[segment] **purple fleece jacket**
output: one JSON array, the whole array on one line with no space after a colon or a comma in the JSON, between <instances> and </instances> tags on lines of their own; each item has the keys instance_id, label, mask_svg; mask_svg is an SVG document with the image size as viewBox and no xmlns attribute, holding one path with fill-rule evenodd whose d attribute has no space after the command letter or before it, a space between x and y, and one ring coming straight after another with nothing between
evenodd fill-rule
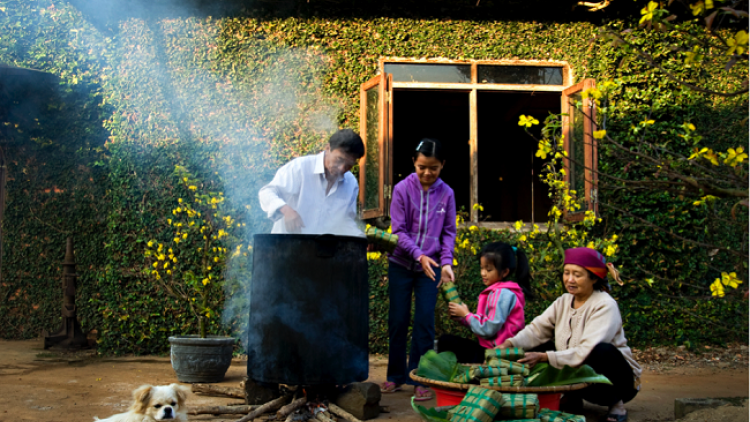
<instances>
[{"instance_id":1,"label":"purple fleece jacket","mask_svg":"<svg viewBox=\"0 0 750 422\"><path fill-rule=\"evenodd\" d=\"M422 271L422 267L418 262L420 255L426 255L442 265L452 265L456 234L456 209L454 193L452 189L439 178L426 192L423 189L415 172L395 185L390 209L392 233L399 235L398 245L390 257L390 261L415 271Z\"/></svg>"}]
</instances>

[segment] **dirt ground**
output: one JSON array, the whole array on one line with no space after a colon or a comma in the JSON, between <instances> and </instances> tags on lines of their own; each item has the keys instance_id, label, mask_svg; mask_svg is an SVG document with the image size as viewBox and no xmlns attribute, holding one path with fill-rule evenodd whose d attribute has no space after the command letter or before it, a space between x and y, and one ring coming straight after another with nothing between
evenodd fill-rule
<instances>
[{"instance_id":1,"label":"dirt ground","mask_svg":"<svg viewBox=\"0 0 750 422\"><path fill-rule=\"evenodd\" d=\"M72 354L56 354L43 350L41 340L0 341L0 421L92 421L94 416L105 417L124 411L130 404L130 392L141 384L161 385L177 382L168 357L133 357L111 358L95 357L85 353ZM698 359L688 363L682 360L667 358L663 363L654 358L644 369L642 390L628 406L631 421L662 421L673 420L674 399L682 397L748 397L749 383L746 346L743 353L716 351L719 357L737 355L734 361L720 365L711 364L715 358ZM389 407L390 413L382 413L377 420L392 422L420 422L419 418L410 407L411 388L404 391L384 396L380 404ZM690 415L690 421L748 421L747 401L744 405L712 410ZM222 385L237 386L246 374L246 362L238 358L233 362ZM385 380L387 356L372 356L370 360L370 381L379 383ZM237 400L190 394L188 405L221 405ZM604 409L587 405L586 411L587 421L597 421ZM208 415L192 416L191 420L229 421L240 418L218 418ZM434 400L422 403L429 407L435 406ZM664 350L664 356L674 356L674 353Z\"/></svg>"}]
</instances>

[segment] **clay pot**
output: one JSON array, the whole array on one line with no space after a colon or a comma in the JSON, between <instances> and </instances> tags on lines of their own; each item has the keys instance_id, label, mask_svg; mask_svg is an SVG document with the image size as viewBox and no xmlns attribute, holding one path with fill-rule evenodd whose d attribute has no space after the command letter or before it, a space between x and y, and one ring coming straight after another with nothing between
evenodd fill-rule
<instances>
[{"instance_id":1,"label":"clay pot","mask_svg":"<svg viewBox=\"0 0 750 422\"><path fill-rule=\"evenodd\" d=\"M217 336L202 337L189 335L187 336L173 336L168 339L171 345L171 363L179 381L187 383L214 383L222 381L231 363L233 347L235 339L231 337Z\"/></svg>"}]
</instances>

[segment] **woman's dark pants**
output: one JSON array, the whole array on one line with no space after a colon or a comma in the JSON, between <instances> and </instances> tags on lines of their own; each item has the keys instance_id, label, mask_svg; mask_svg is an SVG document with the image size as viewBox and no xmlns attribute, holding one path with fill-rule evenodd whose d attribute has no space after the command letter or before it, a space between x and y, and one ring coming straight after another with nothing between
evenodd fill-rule
<instances>
[{"instance_id":1,"label":"woman's dark pants","mask_svg":"<svg viewBox=\"0 0 750 422\"><path fill-rule=\"evenodd\" d=\"M594 384L582 389L565 393L566 397L574 399L579 398L598 405L610 407L621 401L625 404L635 397L638 391L634 387L634 377L632 369L619 350L613 345L606 343L598 343L583 363L593 368L596 373L606 376L613 384ZM541 351L554 350L554 345L550 343L534 349Z\"/></svg>"},{"instance_id":2,"label":"woman's dark pants","mask_svg":"<svg viewBox=\"0 0 750 422\"><path fill-rule=\"evenodd\" d=\"M389 358L387 374L387 380L399 385L404 384L420 385L409 378L408 373L417 367L421 356L434 347L435 328L434 316L438 290L437 285L440 278L440 268L435 269L436 281L431 280L422 271L412 271L400 265L390 262L388 271L390 308L389 313ZM410 353L408 363L406 355L407 336L411 315L412 291L414 295L414 304L415 310Z\"/></svg>"}]
</instances>

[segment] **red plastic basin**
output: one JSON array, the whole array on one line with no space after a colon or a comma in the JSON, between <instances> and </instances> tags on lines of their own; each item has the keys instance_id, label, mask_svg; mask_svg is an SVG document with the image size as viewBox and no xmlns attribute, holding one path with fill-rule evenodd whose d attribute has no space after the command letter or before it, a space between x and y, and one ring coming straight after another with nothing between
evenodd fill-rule
<instances>
[{"instance_id":1,"label":"red plastic basin","mask_svg":"<svg viewBox=\"0 0 750 422\"><path fill-rule=\"evenodd\" d=\"M450 390L433 387L432 388L436 396L436 407L459 405L467 392L463 390ZM540 407L552 410L559 410L559 408L561 393L550 392L548 393L537 393Z\"/></svg>"}]
</instances>

